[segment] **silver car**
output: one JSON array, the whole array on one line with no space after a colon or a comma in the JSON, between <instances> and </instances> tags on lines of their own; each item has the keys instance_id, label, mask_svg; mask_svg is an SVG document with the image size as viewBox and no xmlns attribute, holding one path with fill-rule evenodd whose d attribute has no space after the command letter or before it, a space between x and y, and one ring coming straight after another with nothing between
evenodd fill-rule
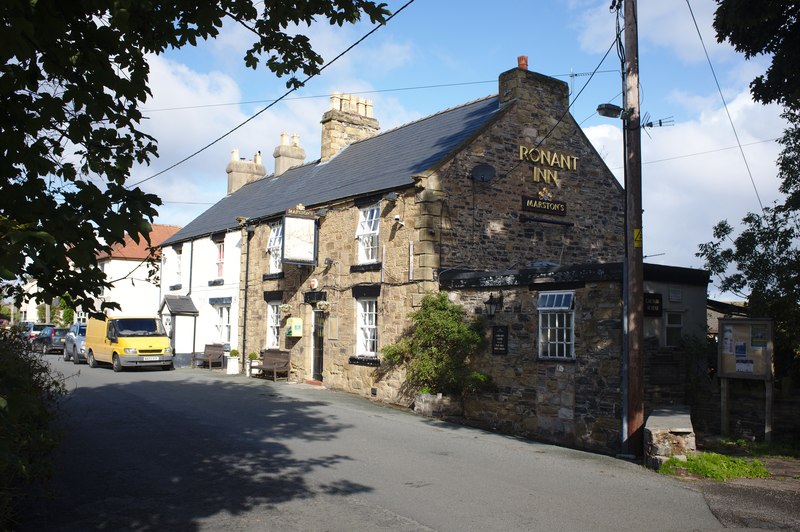
<instances>
[{"instance_id":1,"label":"silver car","mask_svg":"<svg viewBox=\"0 0 800 532\"><path fill-rule=\"evenodd\" d=\"M85 341L86 329L86 324L75 323L71 326L67 334L63 356L63 360L67 361L72 360L74 364L79 364L86 361Z\"/></svg>"}]
</instances>

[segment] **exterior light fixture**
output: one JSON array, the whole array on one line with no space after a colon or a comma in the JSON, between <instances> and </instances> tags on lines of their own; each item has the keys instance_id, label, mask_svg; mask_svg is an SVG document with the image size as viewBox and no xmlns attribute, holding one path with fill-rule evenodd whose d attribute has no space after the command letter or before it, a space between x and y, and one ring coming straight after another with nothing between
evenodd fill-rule
<instances>
[{"instance_id":1,"label":"exterior light fixture","mask_svg":"<svg viewBox=\"0 0 800 532\"><path fill-rule=\"evenodd\" d=\"M328 214L329 210L326 208L322 208L316 211L316 215L320 217L324 217Z\"/></svg>"},{"instance_id":2,"label":"exterior light fixture","mask_svg":"<svg viewBox=\"0 0 800 532\"><path fill-rule=\"evenodd\" d=\"M398 193L396 192L388 192L384 197L384 199L390 202L396 202L398 198Z\"/></svg>"},{"instance_id":3,"label":"exterior light fixture","mask_svg":"<svg viewBox=\"0 0 800 532\"><path fill-rule=\"evenodd\" d=\"M494 297L493 293L491 293L489 299L484 302L486 309L486 314L490 319L494 317L498 309L502 308L503 304L503 296L502 290L497 298Z\"/></svg>"}]
</instances>

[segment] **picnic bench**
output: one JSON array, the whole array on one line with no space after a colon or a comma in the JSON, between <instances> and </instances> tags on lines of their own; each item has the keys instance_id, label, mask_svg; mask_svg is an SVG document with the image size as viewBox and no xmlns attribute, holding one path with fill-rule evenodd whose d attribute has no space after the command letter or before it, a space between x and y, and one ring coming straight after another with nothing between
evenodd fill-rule
<instances>
[{"instance_id":1,"label":"picnic bench","mask_svg":"<svg viewBox=\"0 0 800 532\"><path fill-rule=\"evenodd\" d=\"M249 375L254 376L253 371L259 371L262 375L266 376L268 372L272 372L272 377L273 381L277 381L277 375L285 372L287 381L290 368L290 355L289 351L282 351L278 349L262 349L258 359L250 360L249 363L250 370Z\"/></svg>"},{"instance_id":2,"label":"picnic bench","mask_svg":"<svg viewBox=\"0 0 800 532\"><path fill-rule=\"evenodd\" d=\"M192 366L194 367L198 361L202 364L207 364L209 369L212 369L214 364L218 364L221 370L223 368L224 360L223 361L224 348L224 344L220 343L213 343L205 345L203 353L194 353L192 359Z\"/></svg>"}]
</instances>

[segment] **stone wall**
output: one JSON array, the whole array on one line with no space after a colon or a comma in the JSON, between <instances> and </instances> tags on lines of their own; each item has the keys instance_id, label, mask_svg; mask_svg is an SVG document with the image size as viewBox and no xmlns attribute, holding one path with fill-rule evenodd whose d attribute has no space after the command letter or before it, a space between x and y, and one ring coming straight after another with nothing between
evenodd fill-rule
<instances>
[{"instance_id":1,"label":"stone wall","mask_svg":"<svg viewBox=\"0 0 800 532\"><path fill-rule=\"evenodd\" d=\"M465 402L465 416L469 422L495 430L584 449L613 453L619 449L621 422L621 296L619 283L597 282L575 289L575 360L547 360L538 358L538 315L536 309L537 292L525 288L514 291L504 290L505 308L491 321L490 325L509 325L509 349L506 355L486 355L473 362L476 368L489 374L498 387L498 393L487 393L468 397ZM467 308L481 306L488 294L480 292L461 292L453 297Z\"/></svg>"}]
</instances>

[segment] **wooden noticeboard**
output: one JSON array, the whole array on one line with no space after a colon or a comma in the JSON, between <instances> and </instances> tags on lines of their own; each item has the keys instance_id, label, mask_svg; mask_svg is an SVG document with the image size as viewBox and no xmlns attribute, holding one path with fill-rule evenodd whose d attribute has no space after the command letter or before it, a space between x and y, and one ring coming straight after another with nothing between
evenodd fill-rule
<instances>
[{"instance_id":1,"label":"wooden noticeboard","mask_svg":"<svg viewBox=\"0 0 800 532\"><path fill-rule=\"evenodd\" d=\"M723 436L729 435L729 379L739 379L762 380L765 384L765 415L764 438L766 442L771 442L772 424L773 381L774 370L773 365L773 325L771 319L727 318L718 318L718 373L721 389L721 431Z\"/></svg>"},{"instance_id":2,"label":"wooden noticeboard","mask_svg":"<svg viewBox=\"0 0 800 532\"><path fill-rule=\"evenodd\" d=\"M735 378L765 380L773 380L773 338L772 319L724 318L719 318L718 331L718 375L722 378Z\"/></svg>"}]
</instances>

